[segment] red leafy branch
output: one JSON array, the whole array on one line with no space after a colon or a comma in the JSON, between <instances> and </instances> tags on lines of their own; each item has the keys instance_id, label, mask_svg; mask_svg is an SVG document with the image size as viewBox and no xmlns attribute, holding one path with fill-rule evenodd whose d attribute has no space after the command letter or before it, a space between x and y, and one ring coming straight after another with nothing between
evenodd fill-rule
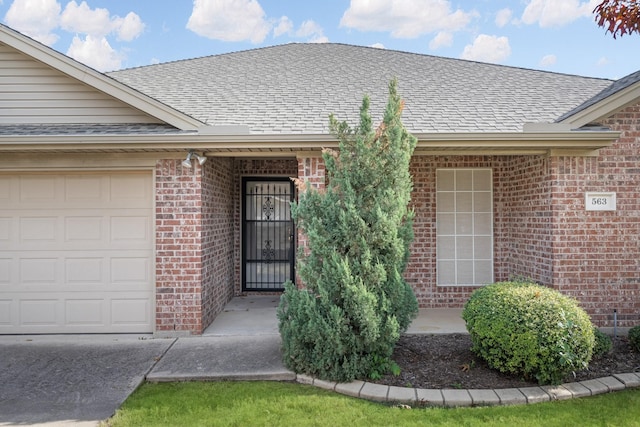
<instances>
[{"instance_id":1,"label":"red leafy branch","mask_svg":"<svg viewBox=\"0 0 640 427\"><path fill-rule=\"evenodd\" d=\"M622 36L626 34L640 33L640 0L605 0L598 4L593 11L598 26L606 29L606 32L611 32L614 39L618 36Z\"/></svg>"}]
</instances>

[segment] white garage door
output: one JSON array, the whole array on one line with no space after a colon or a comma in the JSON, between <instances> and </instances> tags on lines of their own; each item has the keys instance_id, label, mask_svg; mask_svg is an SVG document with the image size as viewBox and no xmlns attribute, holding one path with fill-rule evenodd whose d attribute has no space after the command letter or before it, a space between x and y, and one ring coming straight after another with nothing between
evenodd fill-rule
<instances>
[{"instance_id":1,"label":"white garage door","mask_svg":"<svg viewBox=\"0 0 640 427\"><path fill-rule=\"evenodd\" d=\"M111 333L152 332L154 328L153 309L153 200L152 177L150 172L111 172L107 173L43 173L0 175L0 334L41 333Z\"/></svg>"}]
</instances>

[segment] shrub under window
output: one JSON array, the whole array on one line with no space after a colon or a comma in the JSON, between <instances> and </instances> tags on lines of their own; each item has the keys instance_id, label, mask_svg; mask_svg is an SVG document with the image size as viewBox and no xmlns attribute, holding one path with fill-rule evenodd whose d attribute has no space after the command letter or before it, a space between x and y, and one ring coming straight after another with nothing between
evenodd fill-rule
<instances>
[{"instance_id":1,"label":"shrub under window","mask_svg":"<svg viewBox=\"0 0 640 427\"><path fill-rule=\"evenodd\" d=\"M594 347L594 337L593 326L587 313L579 307L577 301L552 289L532 283L520 282L502 282L489 285L474 292L464 307L463 316L473 343L472 350L486 361L493 368L502 372L520 375L527 379L535 379L540 384L558 384L571 372L585 369L591 359Z\"/></svg>"}]
</instances>

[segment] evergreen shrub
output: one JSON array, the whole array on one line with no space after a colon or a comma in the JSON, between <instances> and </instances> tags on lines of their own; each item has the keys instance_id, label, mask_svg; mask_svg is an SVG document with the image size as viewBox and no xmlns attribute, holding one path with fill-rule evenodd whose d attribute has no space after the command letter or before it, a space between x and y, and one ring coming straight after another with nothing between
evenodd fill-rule
<instances>
[{"instance_id":1,"label":"evergreen shrub","mask_svg":"<svg viewBox=\"0 0 640 427\"><path fill-rule=\"evenodd\" d=\"M540 384L559 384L568 373L586 368L593 354L594 340L593 326L587 313L580 307L575 300L552 289L532 283L520 282L500 282L475 290L465 305L462 315L473 343L472 350L486 361L489 366L502 372L520 375L529 380L534 379Z\"/></svg>"},{"instance_id":2,"label":"evergreen shrub","mask_svg":"<svg viewBox=\"0 0 640 427\"><path fill-rule=\"evenodd\" d=\"M595 339L594 344L593 357L597 357L602 356L610 352L613 345L611 337L598 329L598 328L594 327L594 337Z\"/></svg>"},{"instance_id":3,"label":"evergreen shrub","mask_svg":"<svg viewBox=\"0 0 640 427\"><path fill-rule=\"evenodd\" d=\"M364 98L360 111L360 125L354 129L330 116L330 129L339 141L339 150L324 150L323 154L327 175L327 187L321 191L298 181L300 191L298 203L292 203L292 216L307 239L307 248L300 248L297 260L297 273L302 283L301 289L291 282L286 283L278 310L279 328L282 339L283 360L288 369L326 380L345 382L356 379L379 378L388 371L398 370L390 358L398 339L417 313L418 305L412 290L403 277L409 257L409 245L413 237L412 224L413 212L408 209L412 187L409 164L417 140L404 129L400 118L403 104L397 93L397 83L394 79L389 86L389 97L382 124L375 129L371 125L368 96Z\"/></svg>"},{"instance_id":4,"label":"evergreen shrub","mask_svg":"<svg viewBox=\"0 0 640 427\"><path fill-rule=\"evenodd\" d=\"M640 325L638 325L631 328L630 329L628 333L629 342L634 350L640 352Z\"/></svg>"}]
</instances>

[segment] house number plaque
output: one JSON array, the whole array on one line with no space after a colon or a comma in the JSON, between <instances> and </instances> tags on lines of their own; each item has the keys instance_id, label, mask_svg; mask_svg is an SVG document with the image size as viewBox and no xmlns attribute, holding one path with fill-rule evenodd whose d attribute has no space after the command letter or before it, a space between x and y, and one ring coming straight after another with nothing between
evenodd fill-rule
<instances>
[{"instance_id":1,"label":"house number plaque","mask_svg":"<svg viewBox=\"0 0 640 427\"><path fill-rule=\"evenodd\" d=\"M616 211L616 192L609 192L605 193L601 192L587 192L585 199L585 206L587 211Z\"/></svg>"}]
</instances>

